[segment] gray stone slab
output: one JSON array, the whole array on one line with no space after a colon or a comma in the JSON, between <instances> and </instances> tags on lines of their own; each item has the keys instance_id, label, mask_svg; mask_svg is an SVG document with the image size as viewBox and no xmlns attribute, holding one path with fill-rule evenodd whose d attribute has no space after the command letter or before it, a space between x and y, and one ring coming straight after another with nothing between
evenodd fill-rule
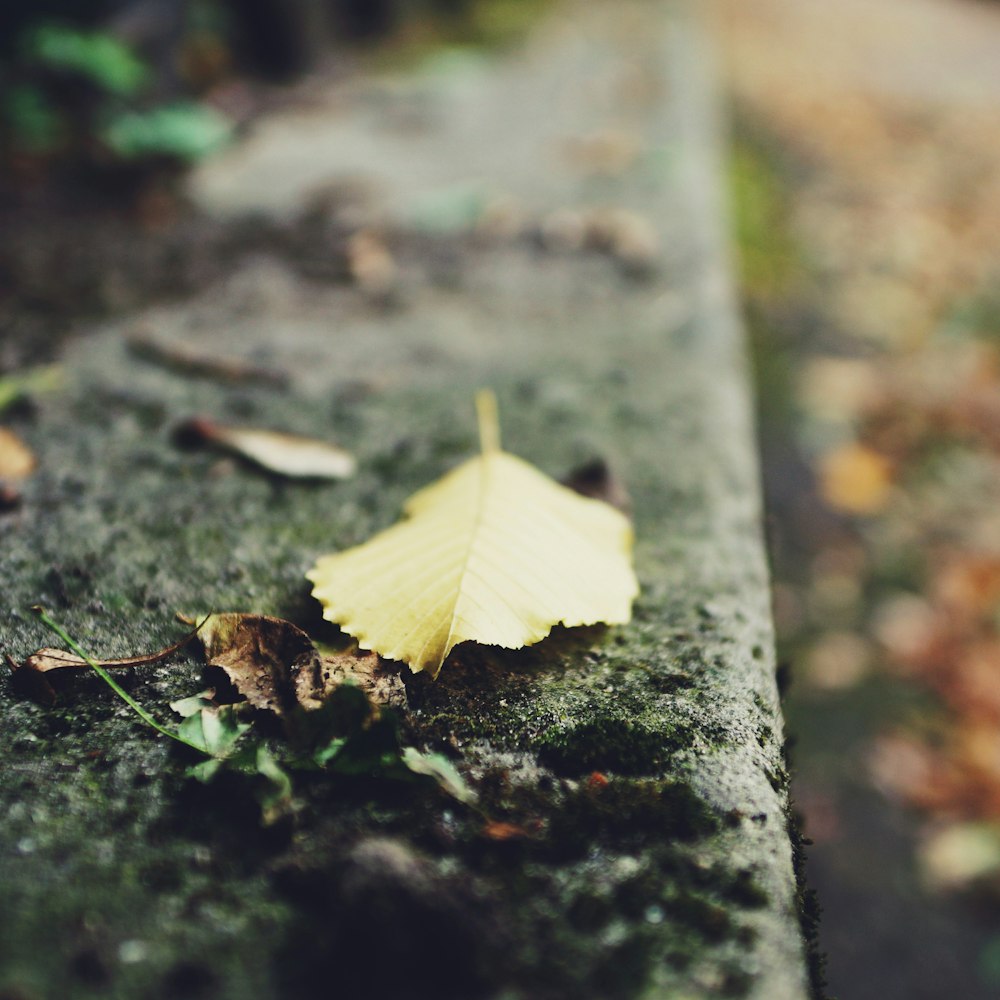
<instances>
[{"instance_id":1,"label":"gray stone slab","mask_svg":"<svg viewBox=\"0 0 1000 1000\"><path fill-rule=\"evenodd\" d=\"M582 6L510 60L476 68L475 102L443 92L422 96L420 128L402 129L415 84L380 85L383 104L349 100L334 133L346 147L368 136L359 169L387 171L372 216L399 225L430 190L446 198L475 174L493 190L516 197L533 220L558 207L606 204L641 210L660 236L660 249L641 275L605 253L543 250L528 236L489 240L460 233L396 238L403 287L394 304L379 303L352 286L305 278L276 252L244 261L227 280L194 300L149 309L78 338L64 359L71 384L16 424L42 461L19 512L0 519L3 645L18 657L51 642L27 608L42 602L93 651L107 657L153 648L177 637L176 609L256 610L319 624L304 573L319 554L358 542L397 518L403 499L476 449L472 393L485 384L498 392L506 447L557 477L594 455L609 460L633 497L641 594L630 626L563 631L530 650L459 649L435 684L411 683L407 733L419 745L451 752L491 818L530 827L533 836L502 843L482 836L483 815L431 794L402 795L315 777L301 785L297 823L265 831L241 789L190 787L179 754L147 730L94 678L77 679L54 709L37 706L0 684L0 887L0 985L27 997L748 997L787 1000L807 995L786 815L787 792L745 359L729 283L720 209L717 112L703 29L686 9L639 3ZM361 471L353 481L324 486L277 482L247 467L174 447L169 428L194 413L334 438L357 453ZM135 327L289 370L288 391L182 378L129 354L124 336ZM600 178L537 152L613 127L636 139L639 153L627 168ZM202 667L194 656L134 672L131 693L163 718L170 700L199 690ZM319 182L309 173L296 199ZM344 179L331 165L322 182Z\"/></svg>"}]
</instances>

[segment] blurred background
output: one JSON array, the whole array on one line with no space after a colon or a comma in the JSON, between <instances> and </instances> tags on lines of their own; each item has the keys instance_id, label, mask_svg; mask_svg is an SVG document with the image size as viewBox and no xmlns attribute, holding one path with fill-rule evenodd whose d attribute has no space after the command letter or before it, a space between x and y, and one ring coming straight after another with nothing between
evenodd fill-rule
<instances>
[{"instance_id":1,"label":"blurred background","mask_svg":"<svg viewBox=\"0 0 1000 1000\"><path fill-rule=\"evenodd\" d=\"M1000 997L1000 276L1000 4L977 0L715 0L709 5L733 112L728 169L733 239L755 362L774 589L797 804L810 841L808 874L823 912L819 930L831 995L844 999ZM238 185L214 159L254 135L256 123L292 115L358 66L400 68L452 52L479 59L515 41L559 0L97 0L8 0L0 10L0 378L54 358L61 343L94 320L206 287L233 256L257 247L278 248L311 274L380 287L393 262L380 242L357 238L339 190L288 222L206 215L191 194L191 178L211 169L217 191ZM458 195L433 224L464 224L482 209ZM625 154L612 142L601 155Z\"/></svg>"},{"instance_id":2,"label":"blurred background","mask_svg":"<svg viewBox=\"0 0 1000 1000\"><path fill-rule=\"evenodd\" d=\"M319 192L311 211L277 225L270 214L246 209L261 192L243 190L240 179L223 164L206 199L191 198L192 176L222 153L239 149L263 119L277 124L303 110L322 115L332 90L362 64L382 70L411 68L452 52L469 52L473 61L518 41L547 5L546 0L93 0L10 0L0 12L0 375L51 358L63 338L79 333L87 321L116 314L162 298L192 293L227 273L240 255L276 252L294 259L296 267L336 279L352 277L351 221L341 224L340 209L359 192ZM316 150L279 150L284 163L308 169ZM242 206L243 220L222 220L230 193ZM362 270L377 255L362 248ZM266 185L280 195L281 176Z\"/></svg>"},{"instance_id":3,"label":"blurred background","mask_svg":"<svg viewBox=\"0 0 1000 1000\"><path fill-rule=\"evenodd\" d=\"M790 679L786 700L796 801L810 840L808 873L823 910L820 939L828 954L829 993L844 998L1000 997L1000 310L1000 4L960 0L732 0L719 8L736 123L730 171L746 313L754 345L780 653Z\"/></svg>"}]
</instances>

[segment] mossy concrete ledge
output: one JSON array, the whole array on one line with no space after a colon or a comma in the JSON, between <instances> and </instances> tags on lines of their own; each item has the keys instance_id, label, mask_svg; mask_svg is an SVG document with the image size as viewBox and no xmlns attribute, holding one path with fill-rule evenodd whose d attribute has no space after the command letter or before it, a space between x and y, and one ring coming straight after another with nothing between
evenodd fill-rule
<instances>
[{"instance_id":1,"label":"mossy concrete ledge","mask_svg":"<svg viewBox=\"0 0 1000 1000\"><path fill-rule=\"evenodd\" d=\"M683 5L590 3L539 31L521 52L388 84L351 81L327 127L360 139L389 178L374 206L395 259L397 284L388 299L290 259L281 241L236 262L227 278L192 300L152 306L77 338L63 359L68 385L10 419L41 460L18 510L0 518L3 647L17 658L53 641L28 611L40 602L98 656L154 650L180 635L174 611L253 610L286 617L329 640L303 575L318 555L358 542L397 517L404 497L475 451L474 389L491 384L498 395L506 447L558 478L591 458L605 459L632 495L641 593L629 626L560 631L526 651L459 647L434 684L409 677L406 740L449 755L479 797L474 809L425 788L314 775L298 778L296 815L265 829L250 790L237 780L200 786L184 778L185 758L144 726L93 676L65 684L55 707L41 707L0 683L0 992L6 998L564 998L746 998L800 1000L808 993L787 824L787 789L746 371L722 237L716 111L702 28ZM170 429L193 414L334 438L358 454L360 475L335 485L285 483L228 459L176 447ZM288 371L287 388L182 377L128 351L135 328ZM559 241L556 210L608 204L641 213L658 237L643 259ZM427 199L485 184L518 203L525 226L427 228ZM203 666L193 652L126 677L132 696L166 720L169 701L201 690ZM254 163L231 161L232 177L253 175ZM295 155L294 127L284 119L286 155ZM302 126L312 136L326 121L320 113Z\"/></svg>"}]
</instances>

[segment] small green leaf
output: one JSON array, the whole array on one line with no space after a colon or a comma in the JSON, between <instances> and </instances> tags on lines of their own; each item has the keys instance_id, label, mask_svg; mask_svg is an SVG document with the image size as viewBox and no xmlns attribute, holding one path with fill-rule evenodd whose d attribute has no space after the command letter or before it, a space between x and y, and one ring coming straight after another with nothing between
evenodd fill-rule
<instances>
[{"instance_id":1,"label":"small green leaf","mask_svg":"<svg viewBox=\"0 0 1000 1000\"><path fill-rule=\"evenodd\" d=\"M218 758L211 758L189 767L185 772L186 776L193 778L202 783L209 783L219 772L224 767L224 762Z\"/></svg>"},{"instance_id":2,"label":"small green leaf","mask_svg":"<svg viewBox=\"0 0 1000 1000\"><path fill-rule=\"evenodd\" d=\"M144 112L129 112L114 117L101 132L101 139L110 150L124 159L138 159L149 156L170 156L187 161L197 161L218 149L230 138L232 131L231 123L219 113L206 106L190 102L179 102L174 104L160 106Z\"/></svg>"},{"instance_id":3,"label":"small green leaf","mask_svg":"<svg viewBox=\"0 0 1000 1000\"><path fill-rule=\"evenodd\" d=\"M265 826L271 825L289 813L293 805L293 788L291 778L267 748L261 745L256 748L255 766L257 775L264 780L257 788L257 798L262 810L262 819Z\"/></svg>"},{"instance_id":4,"label":"small green leaf","mask_svg":"<svg viewBox=\"0 0 1000 1000\"><path fill-rule=\"evenodd\" d=\"M170 708L185 718L193 716L206 709L212 709L216 707L213 700L215 693L214 689L209 689L198 694L168 703Z\"/></svg>"},{"instance_id":5,"label":"small green leaf","mask_svg":"<svg viewBox=\"0 0 1000 1000\"><path fill-rule=\"evenodd\" d=\"M291 813L294 808L292 779L283 766L265 745L252 743L224 758L215 757L187 768L185 775L207 785L223 772L241 776L243 781L251 780L254 795L261 809L262 825L269 826ZM213 714L202 711L199 715L191 715L189 719L198 719Z\"/></svg>"},{"instance_id":6,"label":"small green leaf","mask_svg":"<svg viewBox=\"0 0 1000 1000\"><path fill-rule=\"evenodd\" d=\"M326 745L315 751L312 758L315 763L322 767L327 766L340 752L347 743L347 738L339 737L333 739Z\"/></svg>"},{"instance_id":7,"label":"small green leaf","mask_svg":"<svg viewBox=\"0 0 1000 1000\"><path fill-rule=\"evenodd\" d=\"M399 743L398 725L391 713L385 713L365 728L354 732L348 737L336 737L313 752L310 762L308 758L305 767L311 762L324 769L347 776L380 778L389 780L408 781L430 778L444 791L463 803L473 803L476 797L452 763L443 755L435 753L423 753L412 747L402 748Z\"/></svg>"},{"instance_id":8,"label":"small green leaf","mask_svg":"<svg viewBox=\"0 0 1000 1000\"><path fill-rule=\"evenodd\" d=\"M179 730L175 731L168 728L159 722L147 711L111 676L106 667L89 655L57 622L50 618L44 607L37 605L31 608L41 621L64 641L76 656L85 661L102 680L149 726L161 734L203 753L212 753L206 748L203 740L197 742L187 739ZM165 652L169 654L179 646L168 647ZM164 651L153 656L153 660L161 657ZM140 658L148 661L150 657Z\"/></svg>"},{"instance_id":9,"label":"small green leaf","mask_svg":"<svg viewBox=\"0 0 1000 1000\"><path fill-rule=\"evenodd\" d=\"M368 727L350 735L336 752L328 758L327 769L349 776L397 777L401 761L396 719L387 713L371 723Z\"/></svg>"},{"instance_id":10,"label":"small green leaf","mask_svg":"<svg viewBox=\"0 0 1000 1000\"><path fill-rule=\"evenodd\" d=\"M226 757L240 737L250 728L249 724L237 721L232 705L218 708L204 708L185 718L176 731L185 740L213 757Z\"/></svg>"},{"instance_id":11,"label":"small green leaf","mask_svg":"<svg viewBox=\"0 0 1000 1000\"><path fill-rule=\"evenodd\" d=\"M108 92L121 96L131 96L143 87L149 78L147 67L128 47L108 34L97 32L87 32L56 25L47 25L34 30L26 39L25 50L28 57L55 69L79 73Z\"/></svg>"},{"instance_id":12,"label":"small green leaf","mask_svg":"<svg viewBox=\"0 0 1000 1000\"><path fill-rule=\"evenodd\" d=\"M411 746L402 750L402 759L406 766L415 774L433 778L443 790L461 802L469 804L475 801L476 795L468 786L454 765L443 755L436 753L422 753Z\"/></svg>"}]
</instances>

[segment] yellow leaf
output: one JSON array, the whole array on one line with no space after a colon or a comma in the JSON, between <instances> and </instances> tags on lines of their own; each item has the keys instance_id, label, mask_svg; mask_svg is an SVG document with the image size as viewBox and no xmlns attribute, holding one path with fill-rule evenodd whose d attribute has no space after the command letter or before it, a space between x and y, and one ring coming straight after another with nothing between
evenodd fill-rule
<instances>
[{"instance_id":1,"label":"yellow leaf","mask_svg":"<svg viewBox=\"0 0 1000 1000\"><path fill-rule=\"evenodd\" d=\"M493 394L483 392L477 397L483 452L410 497L404 506L405 519L357 547L321 558L308 575L326 617L357 638L360 646L435 676L451 649L466 640L514 649L540 641L558 622L568 626L628 622L638 586L631 564L632 528L626 517L605 503L579 496L522 460L500 449Z\"/></svg>"}]
</instances>

